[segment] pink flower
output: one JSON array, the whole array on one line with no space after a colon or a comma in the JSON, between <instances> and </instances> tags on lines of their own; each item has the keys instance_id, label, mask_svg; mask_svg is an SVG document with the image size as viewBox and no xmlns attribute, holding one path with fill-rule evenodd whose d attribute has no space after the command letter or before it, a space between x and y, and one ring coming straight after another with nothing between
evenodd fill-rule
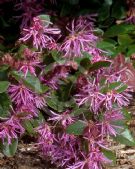
<instances>
[{"instance_id":1,"label":"pink flower","mask_svg":"<svg viewBox=\"0 0 135 169\"><path fill-rule=\"evenodd\" d=\"M113 105L116 103L118 107L128 106L130 103L130 101L132 97L132 95L127 92L129 91L126 91L126 90L120 93L115 90L110 90L112 91L108 91L104 96L103 102L105 103L103 103L105 106L107 110L108 108L108 110L113 108Z\"/></svg>"},{"instance_id":2,"label":"pink flower","mask_svg":"<svg viewBox=\"0 0 135 169\"><path fill-rule=\"evenodd\" d=\"M26 49L25 47L22 53L22 54L24 58L24 59L29 60L35 61L34 60L40 61L40 58L41 52L37 52L33 51L30 49L26 47Z\"/></svg>"},{"instance_id":3,"label":"pink flower","mask_svg":"<svg viewBox=\"0 0 135 169\"><path fill-rule=\"evenodd\" d=\"M24 133L24 129L21 125L20 122L16 117L12 116L10 119L5 122L0 123L0 137L4 143L5 139L7 139L9 145L10 143L11 145L12 139L14 139L18 138L18 135L22 135Z\"/></svg>"},{"instance_id":4,"label":"pink flower","mask_svg":"<svg viewBox=\"0 0 135 169\"><path fill-rule=\"evenodd\" d=\"M25 48L22 53L23 58L22 62L21 60L18 68L18 70L23 72L25 77L27 76L28 71L32 74L36 76L36 68L39 67L39 68L41 67L40 62L40 52L36 52L29 50L31 49Z\"/></svg>"},{"instance_id":5,"label":"pink flower","mask_svg":"<svg viewBox=\"0 0 135 169\"><path fill-rule=\"evenodd\" d=\"M60 134L56 135L54 141L52 150L50 154L50 158L52 163L56 164L58 166L63 167L69 165L71 162L76 161L77 161L80 156L81 152L80 147L80 143L79 141L75 136L64 133L62 134L58 133Z\"/></svg>"},{"instance_id":6,"label":"pink flower","mask_svg":"<svg viewBox=\"0 0 135 169\"><path fill-rule=\"evenodd\" d=\"M123 127L113 124L113 122L120 121L118 120L123 120L124 118L124 117L120 111L118 110L112 110L105 112L103 120L104 121L100 123L102 124L97 124L100 126L101 130L101 134L102 136L111 135L116 136L118 134L117 130L121 130L122 132L123 128Z\"/></svg>"},{"instance_id":7,"label":"pink flower","mask_svg":"<svg viewBox=\"0 0 135 169\"><path fill-rule=\"evenodd\" d=\"M122 92L117 92L117 89L118 89L122 86L120 86L116 89L113 89L106 92L108 93L102 93L102 86L94 80L95 81L91 82L90 81L80 89L79 93L75 95L75 99L78 105L80 106L84 104L90 105L89 106L90 110L96 113L104 106L107 110L112 109L114 104L117 104L118 107L128 106L132 97L132 95L130 94L128 89Z\"/></svg>"},{"instance_id":8,"label":"pink flower","mask_svg":"<svg viewBox=\"0 0 135 169\"><path fill-rule=\"evenodd\" d=\"M65 65L54 65L53 69L51 70L53 71L47 72L49 73L45 75L40 78L41 81L47 85L54 89L57 89L58 87L58 83L60 79L64 79L68 76L69 72L70 71L69 66Z\"/></svg>"},{"instance_id":9,"label":"pink flower","mask_svg":"<svg viewBox=\"0 0 135 169\"><path fill-rule=\"evenodd\" d=\"M120 91L120 90L122 87L126 87L126 82L124 82L122 77L123 71L124 70L117 72L114 71L111 75L110 67L108 68L104 68L99 71L87 75L90 76L91 76L91 78L87 78L85 83L79 88L78 92L75 96L76 103L80 106L85 104L89 106L90 110L96 113L103 108L107 109L108 110L112 109L115 104L120 108L124 106L128 106L132 98L132 94L131 92L133 91L131 87L127 87L124 91ZM112 85L116 83L120 84L117 87L111 88L111 84ZM104 80L104 81L102 84L101 82Z\"/></svg>"},{"instance_id":10,"label":"pink flower","mask_svg":"<svg viewBox=\"0 0 135 169\"><path fill-rule=\"evenodd\" d=\"M80 29L80 24L79 22L77 26L74 19L72 22L71 28L66 27L68 28L67 29L70 33L68 37L66 37L63 44L61 45L60 50L64 52L64 56L69 58L80 57L84 54L81 54L84 52L86 48L89 49L91 45L93 48L96 44L96 42L98 38L94 35L92 30L88 29L87 30L87 26L82 27L82 25Z\"/></svg>"},{"instance_id":11,"label":"pink flower","mask_svg":"<svg viewBox=\"0 0 135 169\"><path fill-rule=\"evenodd\" d=\"M98 147L96 148L91 148L91 150L88 156L86 158L84 155L84 160L81 161L81 160L70 166L65 169L86 169L84 168L93 169L102 169L102 163L109 163L112 161L108 159L107 159L99 149Z\"/></svg>"},{"instance_id":12,"label":"pink flower","mask_svg":"<svg viewBox=\"0 0 135 169\"><path fill-rule=\"evenodd\" d=\"M97 14L90 14L92 15L87 14L89 15L79 16L79 17L76 22L77 22L77 28L80 29L84 29L85 26L86 28L87 29L93 30L94 26L94 23L96 20L95 16L96 18Z\"/></svg>"},{"instance_id":13,"label":"pink flower","mask_svg":"<svg viewBox=\"0 0 135 169\"><path fill-rule=\"evenodd\" d=\"M66 169L84 169L85 165L86 167L87 161L83 160L85 161L79 161L75 163L74 164L67 167Z\"/></svg>"},{"instance_id":14,"label":"pink flower","mask_svg":"<svg viewBox=\"0 0 135 169\"><path fill-rule=\"evenodd\" d=\"M100 49L92 47L91 48L89 46L89 48L84 50L93 57L91 57L91 62L93 63L101 61L107 61L111 62L111 60L104 55L108 52L106 52Z\"/></svg>"},{"instance_id":15,"label":"pink flower","mask_svg":"<svg viewBox=\"0 0 135 169\"><path fill-rule=\"evenodd\" d=\"M21 39L19 40L24 42L29 40L30 39L31 39L34 47L41 50L44 48L48 48L48 44L53 43L55 42L53 41L55 41L51 35L55 35L60 34L60 30L57 28L49 28L48 25L44 25L43 21L38 17L34 17L33 20L32 26L28 29L24 28L22 33L24 37L20 38Z\"/></svg>"},{"instance_id":16,"label":"pink flower","mask_svg":"<svg viewBox=\"0 0 135 169\"><path fill-rule=\"evenodd\" d=\"M45 156L49 156L52 149L53 139L54 141L54 135L52 133L49 125L45 123L46 124L42 124L37 128L36 129L37 133L39 134L38 141L39 148L40 148Z\"/></svg>"},{"instance_id":17,"label":"pink flower","mask_svg":"<svg viewBox=\"0 0 135 169\"><path fill-rule=\"evenodd\" d=\"M134 79L135 73L135 69L132 63L131 62L127 62L125 59L125 56L124 56L121 54L116 57L115 58L113 61L113 63L111 67L110 68L110 72L108 76L108 77L112 75L110 74L115 75L115 77L119 75L120 76L120 80L128 85L129 88L130 86L132 90L131 91L132 93L135 89L135 77Z\"/></svg>"},{"instance_id":18,"label":"pink flower","mask_svg":"<svg viewBox=\"0 0 135 169\"><path fill-rule=\"evenodd\" d=\"M79 93L75 95L75 99L78 105L80 106L84 104L89 104L89 108L96 113L97 113L97 112L101 107L102 102L103 104L104 96L105 95L100 92L100 88L99 84L96 84L96 80L93 80L93 82L88 81L88 83L82 87L82 90L81 88Z\"/></svg>"},{"instance_id":19,"label":"pink flower","mask_svg":"<svg viewBox=\"0 0 135 169\"><path fill-rule=\"evenodd\" d=\"M35 104L37 108L42 109L46 104L46 102L45 97L47 96L43 95L35 95L34 100Z\"/></svg>"},{"instance_id":20,"label":"pink flower","mask_svg":"<svg viewBox=\"0 0 135 169\"><path fill-rule=\"evenodd\" d=\"M102 163L108 163L113 162L111 160L107 159L99 149L97 146L96 148L92 148L90 154L89 152L89 156L88 160L89 160L88 164L88 168L91 169L102 169Z\"/></svg>"},{"instance_id":21,"label":"pink flower","mask_svg":"<svg viewBox=\"0 0 135 169\"><path fill-rule=\"evenodd\" d=\"M68 110L66 111L61 114L57 114L51 111L53 116L55 116L50 118L49 117L49 121L52 121L58 123L60 122L63 127L65 128L73 122L74 122L74 121L70 114L69 115L70 111Z\"/></svg>"},{"instance_id":22,"label":"pink flower","mask_svg":"<svg viewBox=\"0 0 135 169\"><path fill-rule=\"evenodd\" d=\"M31 102L33 101L33 95L31 91L26 87L22 84L19 84L15 85L10 85L8 89L8 91L12 101L13 102L17 105L19 106L22 105L26 105Z\"/></svg>"},{"instance_id":23,"label":"pink flower","mask_svg":"<svg viewBox=\"0 0 135 169\"><path fill-rule=\"evenodd\" d=\"M27 103L27 105L22 105L17 107L16 110L16 114L19 118L23 120L28 119L32 119L33 117L37 117L39 112L37 108L35 107L34 103L30 102L32 103Z\"/></svg>"},{"instance_id":24,"label":"pink flower","mask_svg":"<svg viewBox=\"0 0 135 169\"><path fill-rule=\"evenodd\" d=\"M28 72L29 72L34 75L36 76L36 72L35 71L36 67L39 67L40 62L38 61L30 61L26 60L28 61L23 61L20 65L19 71L22 71L24 73L24 77L26 77Z\"/></svg>"},{"instance_id":25,"label":"pink flower","mask_svg":"<svg viewBox=\"0 0 135 169\"><path fill-rule=\"evenodd\" d=\"M47 48L50 50L58 50L59 48L58 44L54 41L51 42L47 44Z\"/></svg>"}]
</instances>

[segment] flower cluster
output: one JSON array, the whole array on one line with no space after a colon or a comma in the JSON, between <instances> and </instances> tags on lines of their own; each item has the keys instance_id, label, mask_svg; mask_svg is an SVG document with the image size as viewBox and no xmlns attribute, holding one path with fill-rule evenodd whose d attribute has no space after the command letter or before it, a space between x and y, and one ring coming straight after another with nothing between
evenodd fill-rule
<instances>
[{"instance_id":1,"label":"flower cluster","mask_svg":"<svg viewBox=\"0 0 135 169\"><path fill-rule=\"evenodd\" d=\"M18 137L18 135L22 135L23 134L25 130L20 123L20 120L14 116L11 117L11 118L4 122L0 123L0 137L4 143L5 140L6 142L6 138L9 145L10 144L11 144L13 139L19 138Z\"/></svg>"},{"instance_id":2,"label":"flower cluster","mask_svg":"<svg viewBox=\"0 0 135 169\"><path fill-rule=\"evenodd\" d=\"M49 48L51 43L52 45L55 41L53 37L51 36L54 35L60 34L60 30L57 28L52 28L48 27L48 23L46 24L38 17L34 17L33 20L32 26L29 28L24 28L22 32L23 36L24 37L20 38L21 39L19 40L24 42L29 40L30 39L32 40L33 46L34 47L41 50L44 48ZM49 21L44 21L47 22Z\"/></svg>"},{"instance_id":3,"label":"flower cluster","mask_svg":"<svg viewBox=\"0 0 135 169\"><path fill-rule=\"evenodd\" d=\"M71 24L71 29L68 25L67 28L68 32L69 30L69 36L66 37L63 43L60 48L60 50L64 52L64 56L71 59L75 57L79 57L83 56L83 52L87 51L86 50L86 48L89 52L91 51L95 48L96 42L98 38L93 34L93 23L92 25L91 21L85 19L84 22L82 18L77 19L79 20L73 20Z\"/></svg>"}]
</instances>

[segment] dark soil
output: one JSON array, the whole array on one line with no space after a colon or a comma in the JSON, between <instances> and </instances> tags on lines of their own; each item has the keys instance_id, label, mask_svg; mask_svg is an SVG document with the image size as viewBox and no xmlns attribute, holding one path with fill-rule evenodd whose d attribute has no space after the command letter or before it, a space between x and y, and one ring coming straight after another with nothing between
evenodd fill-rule
<instances>
[{"instance_id":1,"label":"dark soil","mask_svg":"<svg viewBox=\"0 0 135 169\"><path fill-rule=\"evenodd\" d=\"M55 167L48 162L47 159L42 159L41 155L39 153L36 147L33 146L33 144L19 144L18 149L15 156L13 157L6 157L2 154L0 152L0 169L56 169L56 167Z\"/></svg>"}]
</instances>

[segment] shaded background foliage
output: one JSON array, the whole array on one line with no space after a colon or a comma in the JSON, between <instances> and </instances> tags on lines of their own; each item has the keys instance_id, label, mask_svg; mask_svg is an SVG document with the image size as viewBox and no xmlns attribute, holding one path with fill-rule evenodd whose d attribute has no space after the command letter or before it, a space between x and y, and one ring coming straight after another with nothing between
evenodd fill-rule
<instances>
[{"instance_id":1,"label":"shaded background foliage","mask_svg":"<svg viewBox=\"0 0 135 169\"><path fill-rule=\"evenodd\" d=\"M76 16L94 13L98 15L97 24L98 28L101 28L105 30L110 26L116 23L116 20L122 19L126 18L126 12L128 8L127 9L126 1L120 0L119 1L115 0L90 0L92 1L84 0L58 0L55 5L51 3L46 1L44 2L43 7L45 8L44 12L48 12L50 9L52 12L52 20L53 18L59 21L58 22L58 23L64 26L65 26L68 21L72 18ZM1 9L0 14L1 12L0 21L0 26L1 24L0 31L3 36L4 36L5 40L4 43L9 44L16 41L19 37L19 33L20 33L19 27L21 23L21 20L18 21L15 17L16 16L21 15L21 10L16 12L15 1L8 1L4 3L1 2L0 7ZM58 17L56 17L54 13L56 13ZM56 18L59 17L59 19Z\"/></svg>"}]
</instances>

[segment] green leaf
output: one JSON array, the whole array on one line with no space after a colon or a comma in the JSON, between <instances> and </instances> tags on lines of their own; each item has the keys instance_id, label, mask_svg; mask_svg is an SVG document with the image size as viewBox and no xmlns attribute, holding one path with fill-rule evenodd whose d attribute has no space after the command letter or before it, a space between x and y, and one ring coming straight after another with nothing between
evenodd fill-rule
<instances>
[{"instance_id":1,"label":"green leaf","mask_svg":"<svg viewBox=\"0 0 135 169\"><path fill-rule=\"evenodd\" d=\"M131 44L135 41L127 34L122 34L124 35L118 35L118 43L121 45L126 45L126 46Z\"/></svg>"},{"instance_id":2,"label":"green leaf","mask_svg":"<svg viewBox=\"0 0 135 169\"><path fill-rule=\"evenodd\" d=\"M128 86L129 85L125 85L123 84L120 88L116 90L119 94L120 93L126 90Z\"/></svg>"},{"instance_id":3,"label":"green leaf","mask_svg":"<svg viewBox=\"0 0 135 169\"><path fill-rule=\"evenodd\" d=\"M110 48L114 48L116 44L116 42L114 41L110 41L110 42L106 40L104 40L97 43L97 48L106 49Z\"/></svg>"},{"instance_id":4,"label":"green leaf","mask_svg":"<svg viewBox=\"0 0 135 169\"><path fill-rule=\"evenodd\" d=\"M31 89L32 90L36 92L37 93L41 94L46 92L49 88L46 86L41 84L38 78L34 76L29 73L28 73L25 79L23 79L25 85Z\"/></svg>"},{"instance_id":5,"label":"green leaf","mask_svg":"<svg viewBox=\"0 0 135 169\"><path fill-rule=\"evenodd\" d=\"M39 94L42 94L48 91L49 88L46 86L41 84L38 78L28 72L26 77L23 76L25 75L21 72L13 71L12 74L15 79L19 82L20 81L22 81L24 84L25 85L30 89Z\"/></svg>"},{"instance_id":6,"label":"green leaf","mask_svg":"<svg viewBox=\"0 0 135 169\"><path fill-rule=\"evenodd\" d=\"M111 17L113 17L117 19L121 19L125 18L126 14L126 10L125 9L123 5L122 7L122 1L118 0L119 1L115 1L114 5L112 6L112 10ZM118 9L118 7L119 7L119 8Z\"/></svg>"},{"instance_id":7,"label":"green leaf","mask_svg":"<svg viewBox=\"0 0 135 169\"><path fill-rule=\"evenodd\" d=\"M118 93L120 93L126 90L128 86L119 81L119 82L110 83L108 89L113 90L113 89L116 89L116 90ZM117 89L116 88L117 88Z\"/></svg>"},{"instance_id":8,"label":"green leaf","mask_svg":"<svg viewBox=\"0 0 135 169\"><path fill-rule=\"evenodd\" d=\"M9 67L9 65L1 65L0 68L0 72L2 72L8 69Z\"/></svg>"},{"instance_id":9,"label":"green leaf","mask_svg":"<svg viewBox=\"0 0 135 169\"><path fill-rule=\"evenodd\" d=\"M85 66L85 64L87 64L86 67L89 65L91 65L90 59L93 57L88 53L87 52L83 52L83 58L75 58L75 60L73 61L77 62L78 66L80 63L84 68Z\"/></svg>"},{"instance_id":10,"label":"green leaf","mask_svg":"<svg viewBox=\"0 0 135 169\"><path fill-rule=\"evenodd\" d=\"M13 157L11 156L15 155L17 149L18 143L18 139L12 139L12 143L9 145L7 141L4 142L2 146L2 151L4 154L5 155L8 157Z\"/></svg>"},{"instance_id":11,"label":"green leaf","mask_svg":"<svg viewBox=\"0 0 135 169\"><path fill-rule=\"evenodd\" d=\"M122 144L124 144L128 146L135 146L135 141L130 132L128 129L125 129L121 134L116 136L117 137L113 137L114 140Z\"/></svg>"},{"instance_id":12,"label":"green leaf","mask_svg":"<svg viewBox=\"0 0 135 169\"><path fill-rule=\"evenodd\" d=\"M112 0L105 0L105 3L108 5L112 5Z\"/></svg>"},{"instance_id":13,"label":"green leaf","mask_svg":"<svg viewBox=\"0 0 135 169\"><path fill-rule=\"evenodd\" d=\"M85 52L83 52L83 58L88 58L90 60L92 57L89 53Z\"/></svg>"},{"instance_id":14,"label":"green leaf","mask_svg":"<svg viewBox=\"0 0 135 169\"><path fill-rule=\"evenodd\" d=\"M115 132L116 131L118 135L121 135L122 132L126 130L124 129L127 129L127 124L125 123L125 119L121 120L114 120L110 123L112 124L110 125L119 126L115 128Z\"/></svg>"},{"instance_id":15,"label":"green leaf","mask_svg":"<svg viewBox=\"0 0 135 169\"><path fill-rule=\"evenodd\" d=\"M135 53L135 45L133 44L134 45L129 45L128 48L127 56L129 56Z\"/></svg>"},{"instance_id":16,"label":"green leaf","mask_svg":"<svg viewBox=\"0 0 135 169\"><path fill-rule=\"evenodd\" d=\"M10 83L7 81L0 81L0 93L2 93L6 92L8 88Z\"/></svg>"},{"instance_id":17,"label":"green leaf","mask_svg":"<svg viewBox=\"0 0 135 169\"><path fill-rule=\"evenodd\" d=\"M121 24L117 25L115 25L111 27L105 32L104 36L107 37L114 37L120 35L129 33L133 31L135 31L135 25Z\"/></svg>"},{"instance_id":18,"label":"green leaf","mask_svg":"<svg viewBox=\"0 0 135 169\"><path fill-rule=\"evenodd\" d=\"M114 90L118 92L116 93L120 93L126 90L128 86L119 81L120 82L115 82L111 83L107 86L103 87L101 90L102 93L105 93L111 90Z\"/></svg>"},{"instance_id":19,"label":"green leaf","mask_svg":"<svg viewBox=\"0 0 135 169\"><path fill-rule=\"evenodd\" d=\"M126 53L125 52L127 53L127 48L129 46L123 45L125 46L119 45L121 46L118 46L116 50L116 54L122 53ZM115 56L116 56L116 55L115 54Z\"/></svg>"},{"instance_id":20,"label":"green leaf","mask_svg":"<svg viewBox=\"0 0 135 169\"><path fill-rule=\"evenodd\" d=\"M64 80L66 81L61 81L59 82L60 85L60 82L61 82L61 85L58 91L57 90L58 100L64 102L69 100L72 92L73 90L74 84L74 80L73 82L69 80L72 80L68 78L69 79Z\"/></svg>"},{"instance_id":21,"label":"green leaf","mask_svg":"<svg viewBox=\"0 0 135 169\"><path fill-rule=\"evenodd\" d=\"M76 108L72 111L70 115L73 116L78 116L84 112L85 111L89 111L87 109L83 107L81 108L77 108L79 107Z\"/></svg>"},{"instance_id":22,"label":"green leaf","mask_svg":"<svg viewBox=\"0 0 135 169\"><path fill-rule=\"evenodd\" d=\"M57 50L54 50L50 51L50 53L52 56L54 60L54 61L59 62L61 59L62 61L62 59L59 52ZM47 57L48 57L48 56L47 55Z\"/></svg>"},{"instance_id":23,"label":"green leaf","mask_svg":"<svg viewBox=\"0 0 135 169\"><path fill-rule=\"evenodd\" d=\"M115 165L116 163L116 159L117 161L116 155L117 154L113 152L105 149L102 149L103 154L110 160L112 160Z\"/></svg>"},{"instance_id":24,"label":"green leaf","mask_svg":"<svg viewBox=\"0 0 135 169\"><path fill-rule=\"evenodd\" d=\"M106 51L107 52L106 55L110 56L115 54L116 52L116 46L117 42L113 40L109 39L106 39L97 43L97 48L99 48Z\"/></svg>"},{"instance_id":25,"label":"green leaf","mask_svg":"<svg viewBox=\"0 0 135 169\"><path fill-rule=\"evenodd\" d=\"M9 97L6 93L2 93L1 95L0 93L0 117L2 118L6 118L10 115L9 108L10 110L11 101Z\"/></svg>"},{"instance_id":26,"label":"green leaf","mask_svg":"<svg viewBox=\"0 0 135 169\"><path fill-rule=\"evenodd\" d=\"M30 120L27 120L23 121L23 126L28 133L29 134L33 134L34 133L34 129L32 124Z\"/></svg>"},{"instance_id":27,"label":"green leaf","mask_svg":"<svg viewBox=\"0 0 135 169\"><path fill-rule=\"evenodd\" d=\"M109 17L110 13L110 5L106 4L103 4L99 11L99 21L103 21L107 19Z\"/></svg>"},{"instance_id":28,"label":"green leaf","mask_svg":"<svg viewBox=\"0 0 135 169\"><path fill-rule=\"evenodd\" d=\"M112 90L118 87L123 83L119 81L117 82L110 83L108 89Z\"/></svg>"},{"instance_id":29,"label":"green leaf","mask_svg":"<svg viewBox=\"0 0 135 169\"><path fill-rule=\"evenodd\" d=\"M78 120L80 121L76 121L76 122L72 124L67 127L66 131L68 134L81 135L83 134L83 132L87 125L84 121Z\"/></svg>"},{"instance_id":30,"label":"green leaf","mask_svg":"<svg viewBox=\"0 0 135 169\"><path fill-rule=\"evenodd\" d=\"M91 67L91 63L89 58L86 57L84 58L80 61L80 68L86 70L87 70Z\"/></svg>"},{"instance_id":31,"label":"green leaf","mask_svg":"<svg viewBox=\"0 0 135 169\"><path fill-rule=\"evenodd\" d=\"M127 110L129 109L124 108L121 110L125 118L125 119L129 121L132 120L131 112L129 111Z\"/></svg>"},{"instance_id":32,"label":"green leaf","mask_svg":"<svg viewBox=\"0 0 135 169\"><path fill-rule=\"evenodd\" d=\"M109 67L111 63L112 62L106 61L98 61L100 62L96 62L93 64L92 65L89 69L89 71L94 71L104 67Z\"/></svg>"},{"instance_id":33,"label":"green leaf","mask_svg":"<svg viewBox=\"0 0 135 169\"><path fill-rule=\"evenodd\" d=\"M26 45L22 44L21 44L18 50L18 57L20 57L24 58L26 56L22 56L24 55L24 49L28 48L27 47Z\"/></svg>"},{"instance_id":34,"label":"green leaf","mask_svg":"<svg viewBox=\"0 0 135 169\"><path fill-rule=\"evenodd\" d=\"M103 30L99 28L95 28L93 31L96 36L103 36L104 32Z\"/></svg>"},{"instance_id":35,"label":"green leaf","mask_svg":"<svg viewBox=\"0 0 135 169\"><path fill-rule=\"evenodd\" d=\"M61 112L63 112L65 110L64 106L64 102L60 101L58 98L58 96L57 96L53 93L50 98L47 98L46 102L47 100L47 105L56 111Z\"/></svg>"},{"instance_id":36,"label":"green leaf","mask_svg":"<svg viewBox=\"0 0 135 169\"><path fill-rule=\"evenodd\" d=\"M36 128L45 121L44 118L44 117L41 112L38 112L38 116L32 119L28 120L24 120L23 122L23 126L28 134L33 135L36 133L35 127ZM28 112L27 113L28 115Z\"/></svg>"},{"instance_id":37,"label":"green leaf","mask_svg":"<svg viewBox=\"0 0 135 169\"><path fill-rule=\"evenodd\" d=\"M49 26L50 23L51 25L50 16L48 15L39 15L38 17L40 18L45 26Z\"/></svg>"}]
</instances>

